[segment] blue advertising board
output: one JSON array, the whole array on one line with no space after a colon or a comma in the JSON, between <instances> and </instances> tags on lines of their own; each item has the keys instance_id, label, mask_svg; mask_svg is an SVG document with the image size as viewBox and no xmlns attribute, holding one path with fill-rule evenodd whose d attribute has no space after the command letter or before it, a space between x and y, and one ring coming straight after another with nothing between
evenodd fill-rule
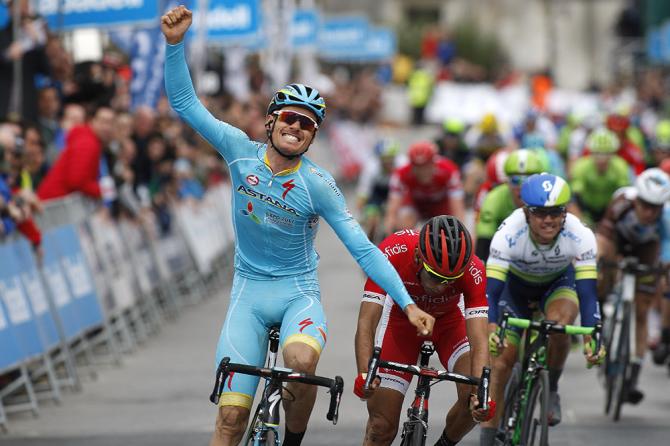
<instances>
[{"instance_id":1,"label":"blue advertising board","mask_svg":"<svg viewBox=\"0 0 670 446\"><path fill-rule=\"evenodd\" d=\"M13 251L12 243L0 244L0 299L4 307L4 315L14 334L23 358L30 358L42 354L45 350L42 344L36 322L30 307L28 299L22 285L20 277L21 272Z\"/></svg>"},{"instance_id":2,"label":"blue advertising board","mask_svg":"<svg viewBox=\"0 0 670 446\"><path fill-rule=\"evenodd\" d=\"M646 37L646 42L647 56L650 62L657 63L661 61L662 59L661 51L662 47L661 32L658 28L654 27L648 30Z\"/></svg>"},{"instance_id":3,"label":"blue advertising board","mask_svg":"<svg viewBox=\"0 0 670 446\"><path fill-rule=\"evenodd\" d=\"M46 18L49 26L52 30L71 29L82 27L107 27L125 24L137 24L155 22L159 17L159 0L116 0L112 1L90 0L38 0L36 4L37 12Z\"/></svg>"},{"instance_id":4,"label":"blue advertising board","mask_svg":"<svg viewBox=\"0 0 670 446\"><path fill-rule=\"evenodd\" d=\"M208 44L214 42L221 44L244 44L245 40L255 37L260 31L262 19L262 10L260 0L208 0L208 11L206 15ZM200 16L196 2L193 9L193 25L190 30L191 37L195 35L200 25Z\"/></svg>"},{"instance_id":5,"label":"blue advertising board","mask_svg":"<svg viewBox=\"0 0 670 446\"><path fill-rule=\"evenodd\" d=\"M49 307L48 298L39 274L31 248L25 239L19 239L13 246L14 254L20 273L21 281L28 297L33 314L40 330L40 337L44 346L47 351L56 346L60 341L54 319Z\"/></svg>"},{"instance_id":6,"label":"blue advertising board","mask_svg":"<svg viewBox=\"0 0 670 446\"><path fill-rule=\"evenodd\" d=\"M0 29L4 28L8 23L10 18L10 13L8 9L4 4L0 3Z\"/></svg>"},{"instance_id":7,"label":"blue advertising board","mask_svg":"<svg viewBox=\"0 0 670 446\"><path fill-rule=\"evenodd\" d=\"M18 343L11 325L10 324L2 299L0 299L0 346L3 346L0 349L0 371L8 369L19 364L24 359L24 355L19 348Z\"/></svg>"},{"instance_id":8,"label":"blue advertising board","mask_svg":"<svg viewBox=\"0 0 670 446\"><path fill-rule=\"evenodd\" d=\"M319 17L317 10L313 9L296 9L294 12L290 29L291 35L291 43L294 48L300 48L316 46L318 39Z\"/></svg>"},{"instance_id":9,"label":"blue advertising board","mask_svg":"<svg viewBox=\"0 0 670 446\"><path fill-rule=\"evenodd\" d=\"M321 23L318 34L318 46L319 52L328 56L335 56L360 51L360 48L364 47L368 35L369 25L367 18L364 16L351 15L325 19Z\"/></svg>"}]
</instances>

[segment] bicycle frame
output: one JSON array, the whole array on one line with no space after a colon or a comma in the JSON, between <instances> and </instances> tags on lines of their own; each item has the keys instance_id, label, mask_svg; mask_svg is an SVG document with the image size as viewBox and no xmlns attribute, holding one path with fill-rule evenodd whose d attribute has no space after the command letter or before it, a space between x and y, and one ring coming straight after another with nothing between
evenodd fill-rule
<instances>
[{"instance_id":1,"label":"bicycle frame","mask_svg":"<svg viewBox=\"0 0 670 446\"><path fill-rule=\"evenodd\" d=\"M504 401L504 414L508 413L507 408L512 408L507 419L503 416L501 420L501 425L505 438L505 444L517 445L521 443L524 424L528 415L527 410L532 388L541 371L547 369L547 345L550 333L564 333L570 335L594 335L596 339L596 352L600 350L600 344L601 340L599 335L602 328L599 323L594 327L582 327L567 325L560 325L553 321L544 320L540 321L533 321L526 319L513 318L506 311L502 319L499 345L501 349L507 328L510 326L524 329L524 347L521 359L521 376L517 385L509 394L514 396L513 401Z\"/></svg>"},{"instance_id":2,"label":"bicycle frame","mask_svg":"<svg viewBox=\"0 0 670 446\"><path fill-rule=\"evenodd\" d=\"M408 419L403 425L401 437L403 441L414 429L415 425L420 424L423 428L423 440L424 444L428 426L428 405L430 394L430 385L431 379L426 376L419 376L417 385L415 391L415 396L413 401L407 412ZM430 358L435 350L433 343L429 341L425 341L422 346L420 353L420 365L423 369L428 366Z\"/></svg>"},{"instance_id":3,"label":"bicycle frame","mask_svg":"<svg viewBox=\"0 0 670 446\"><path fill-rule=\"evenodd\" d=\"M262 398L257 409L257 414L251 424L247 436L246 445L252 441L255 446L267 440L268 431L272 431L275 445L280 446L281 443L279 430L280 418L280 403L282 400L282 382L274 377L269 379L266 378L266 383ZM278 352L279 342L279 330L273 327L270 331L269 338L269 351L266 366L271 369L275 369Z\"/></svg>"}]
</instances>

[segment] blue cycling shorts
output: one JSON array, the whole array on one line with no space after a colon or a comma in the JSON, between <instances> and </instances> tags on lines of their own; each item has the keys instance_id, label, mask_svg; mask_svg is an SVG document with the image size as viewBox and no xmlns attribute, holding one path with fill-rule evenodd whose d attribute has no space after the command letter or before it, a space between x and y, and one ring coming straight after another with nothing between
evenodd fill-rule
<instances>
[{"instance_id":1,"label":"blue cycling shorts","mask_svg":"<svg viewBox=\"0 0 670 446\"><path fill-rule=\"evenodd\" d=\"M228 311L221 332L216 351L216 368L223 357L229 356L233 362L264 367L268 344L268 329L274 325L280 325L280 344L282 348L291 343L296 342L307 344L320 354L325 345L327 336L327 323L320 300L320 290L316 271L304 275L267 280L254 280L235 274ZM226 383L220 402L220 406L238 406L250 408L260 378L237 373L231 375Z\"/></svg>"},{"instance_id":2,"label":"blue cycling shorts","mask_svg":"<svg viewBox=\"0 0 670 446\"><path fill-rule=\"evenodd\" d=\"M540 311L544 314L549 303L556 299L568 299L579 305L575 281L575 271L573 266L569 265L565 272L548 284L532 284L523 280L512 273L509 274L499 300L499 315L506 311L516 318L532 319L534 311ZM522 330L515 327L508 328L516 334L510 337L510 341L517 343Z\"/></svg>"}]
</instances>

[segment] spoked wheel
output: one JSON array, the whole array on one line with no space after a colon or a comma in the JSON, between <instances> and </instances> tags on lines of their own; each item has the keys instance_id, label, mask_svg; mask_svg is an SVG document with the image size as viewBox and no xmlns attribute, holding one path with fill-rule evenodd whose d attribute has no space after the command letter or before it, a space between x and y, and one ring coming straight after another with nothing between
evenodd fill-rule
<instances>
[{"instance_id":1,"label":"spoked wheel","mask_svg":"<svg viewBox=\"0 0 670 446\"><path fill-rule=\"evenodd\" d=\"M503 444L508 444L514 430L514 426L510 426L510 418L514 416L514 408L517 403L517 399L519 395L521 376L521 364L517 362L513 368L509 379L505 386L504 397L505 406L499 424L498 431L501 437L505 439Z\"/></svg>"},{"instance_id":2,"label":"spoked wheel","mask_svg":"<svg viewBox=\"0 0 670 446\"><path fill-rule=\"evenodd\" d=\"M423 424L419 421L409 421L404 423L401 443L401 446L424 446L426 439L426 430Z\"/></svg>"},{"instance_id":3,"label":"spoked wheel","mask_svg":"<svg viewBox=\"0 0 670 446\"><path fill-rule=\"evenodd\" d=\"M549 395L549 379L548 370L540 370L532 385L528 399L523 420L523 424L521 440L521 444L527 446L548 446L548 417Z\"/></svg>"},{"instance_id":4,"label":"spoked wheel","mask_svg":"<svg viewBox=\"0 0 670 446\"><path fill-rule=\"evenodd\" d=\"M618 339L617 358L617 373L613 378L612 394L613 416L613 421L618 421L620 418L622 405L625 401L627 391L626 384L626 380L629 371L630 349L630 316L628 304L624 308L624 315Z\"/></svg>"}]
</instances>

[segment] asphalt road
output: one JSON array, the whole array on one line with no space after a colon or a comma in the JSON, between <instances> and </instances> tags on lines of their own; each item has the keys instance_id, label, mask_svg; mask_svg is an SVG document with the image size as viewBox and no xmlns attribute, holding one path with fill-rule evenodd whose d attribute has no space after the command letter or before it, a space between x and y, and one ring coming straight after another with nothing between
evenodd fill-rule
<instances>
[{"instance_id":1,"label":"asphalt road","mask_svg":"<svg viewBox=\"0 0 670 446\"><path fill-rule=\"evenodd\" d=\"M227 286L207 300L186 310L176 322L165 326L161 333L144 344L132 355L125 357L122 367L100 368L97 380L86 380L80 393L65 393L62 405L44 404L37 420L27 413L10 416L9 433L0 435L0 443L19 446L154 446L207 445L217 410L208 400L212 379L214 349L227 306L229 290ZM329 396L321 389L304 445L360 445L366 417L365 407L350 391L355 373L353 338L364 276L327 224L323 224L317 242L321 258L319 270L323 301L329 321L329 339L317 372L324 375L342 375L345 379L345 393L341 408L340 421L336 427L325 420ZM564 417L562 424L549 430L551 445L630 445L643 441L649 445L670 444L670 380L666 370L647 364L643 370L642 387L648 397L637 407L624 406L623 419L616 425L602 415L603 393L594 372L585 370L581 354L572 353L560 385ZM431 425L428 444L433 444L440 433L446 412L455 399L455 386L446 382L434 388L431 397ZM461 444L479 445L477 427Z\"/></svg>"}]
</instances>

